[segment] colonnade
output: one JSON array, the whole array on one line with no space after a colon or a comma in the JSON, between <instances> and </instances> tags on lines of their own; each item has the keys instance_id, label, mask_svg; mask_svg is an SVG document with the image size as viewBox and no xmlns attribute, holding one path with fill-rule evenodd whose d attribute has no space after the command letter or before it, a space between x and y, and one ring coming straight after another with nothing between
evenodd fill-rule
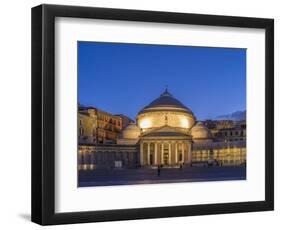
<instances>
[{"instance_id":1,"label":"colonnade","mask_svg":"<svg viewBox=\"0 0 281 230\"><path fill-rule=\"evenodd\" d=\"M191 161L191 143L187 141L184 140L180 141L168 141L164 140L166 141L143 141L140 145L140 161L141 165L174 165L186 163L190 163Z\"/></svg>"}]
</instances>

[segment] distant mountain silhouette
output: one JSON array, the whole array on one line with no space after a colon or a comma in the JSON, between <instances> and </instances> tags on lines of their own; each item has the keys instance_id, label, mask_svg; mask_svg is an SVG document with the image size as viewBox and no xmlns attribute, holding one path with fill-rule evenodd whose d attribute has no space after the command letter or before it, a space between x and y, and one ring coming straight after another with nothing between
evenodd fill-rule
<instances>
[{"instance_id":1,"label":"distant mountain silhouette","mask_svg":"<svg viewBox=\"0 0 281 230\"><path fill-rule=\"evenodd\" d=\"M242 111L237 111L230 114L221 115L216 117L216 119L221 120L232 120L237 121L242 120L246 120L246 110Z\"/></svg>"}]
</instances>

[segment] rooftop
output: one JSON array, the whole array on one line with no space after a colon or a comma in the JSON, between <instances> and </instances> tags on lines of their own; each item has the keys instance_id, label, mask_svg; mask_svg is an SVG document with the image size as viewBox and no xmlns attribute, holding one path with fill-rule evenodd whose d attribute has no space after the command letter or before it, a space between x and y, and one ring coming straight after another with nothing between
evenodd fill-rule
<instances>
[{"instance_id":1,"label":"rooftop","mask_svg":"<svg viewBox=\"0 0 281 230\"><path fill-rule=\"evenodd\" d=\"M167 110L177 110L189 113L193 115L192 111L178 100L175 98L173 96L170 92L169 93L167 87L164 92L158 98L154 100L149 104L142 109L139 113L139 114L142 113L147 112L151 110L155 111L160 110L158 111Z\"/></svg>"}]
</instances>

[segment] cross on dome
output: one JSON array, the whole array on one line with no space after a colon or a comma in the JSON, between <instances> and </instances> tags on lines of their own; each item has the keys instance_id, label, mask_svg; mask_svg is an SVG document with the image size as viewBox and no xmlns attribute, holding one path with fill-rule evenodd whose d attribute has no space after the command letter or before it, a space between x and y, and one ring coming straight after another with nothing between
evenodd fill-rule
<instances>
[{"instance_id":1,"label":"cross on dome","mask_svg":"<svg viewBox=\"0 0 281 230\"><path fill-rule=\"evenodd\" d=\"M163 96L168 96L172 97L172 94L168 92L168 85L165 85L165 91L160 95Z\"/></svg>"}]
</instances>

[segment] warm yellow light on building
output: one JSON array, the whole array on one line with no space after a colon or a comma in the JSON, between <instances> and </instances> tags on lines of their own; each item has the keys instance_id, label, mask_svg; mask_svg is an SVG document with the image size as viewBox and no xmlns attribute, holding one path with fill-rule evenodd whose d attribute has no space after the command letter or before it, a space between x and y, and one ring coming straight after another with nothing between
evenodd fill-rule
<instances>
[{"instance_id":1,"label":"warm yellow light on building","mask_svg":"<svg viewBox=\"0 0 281 230\"><path fill-rule=\"evenodd\" d=\"M183 117L180 119L181 127L184 128L189 128L189 123L187 118Z\"/></svg>"},{"instance_id":2,"label":"warm yellow light on building","mask_svg":"<svg viewBox=\"0 0 281 230\"><path fill-rule=\"evenodd\" d=\"M145 119L141 120L139 124L140 128L145 129L151 127L151 121L148 119Z\"/></svg>"}]
</instances>

